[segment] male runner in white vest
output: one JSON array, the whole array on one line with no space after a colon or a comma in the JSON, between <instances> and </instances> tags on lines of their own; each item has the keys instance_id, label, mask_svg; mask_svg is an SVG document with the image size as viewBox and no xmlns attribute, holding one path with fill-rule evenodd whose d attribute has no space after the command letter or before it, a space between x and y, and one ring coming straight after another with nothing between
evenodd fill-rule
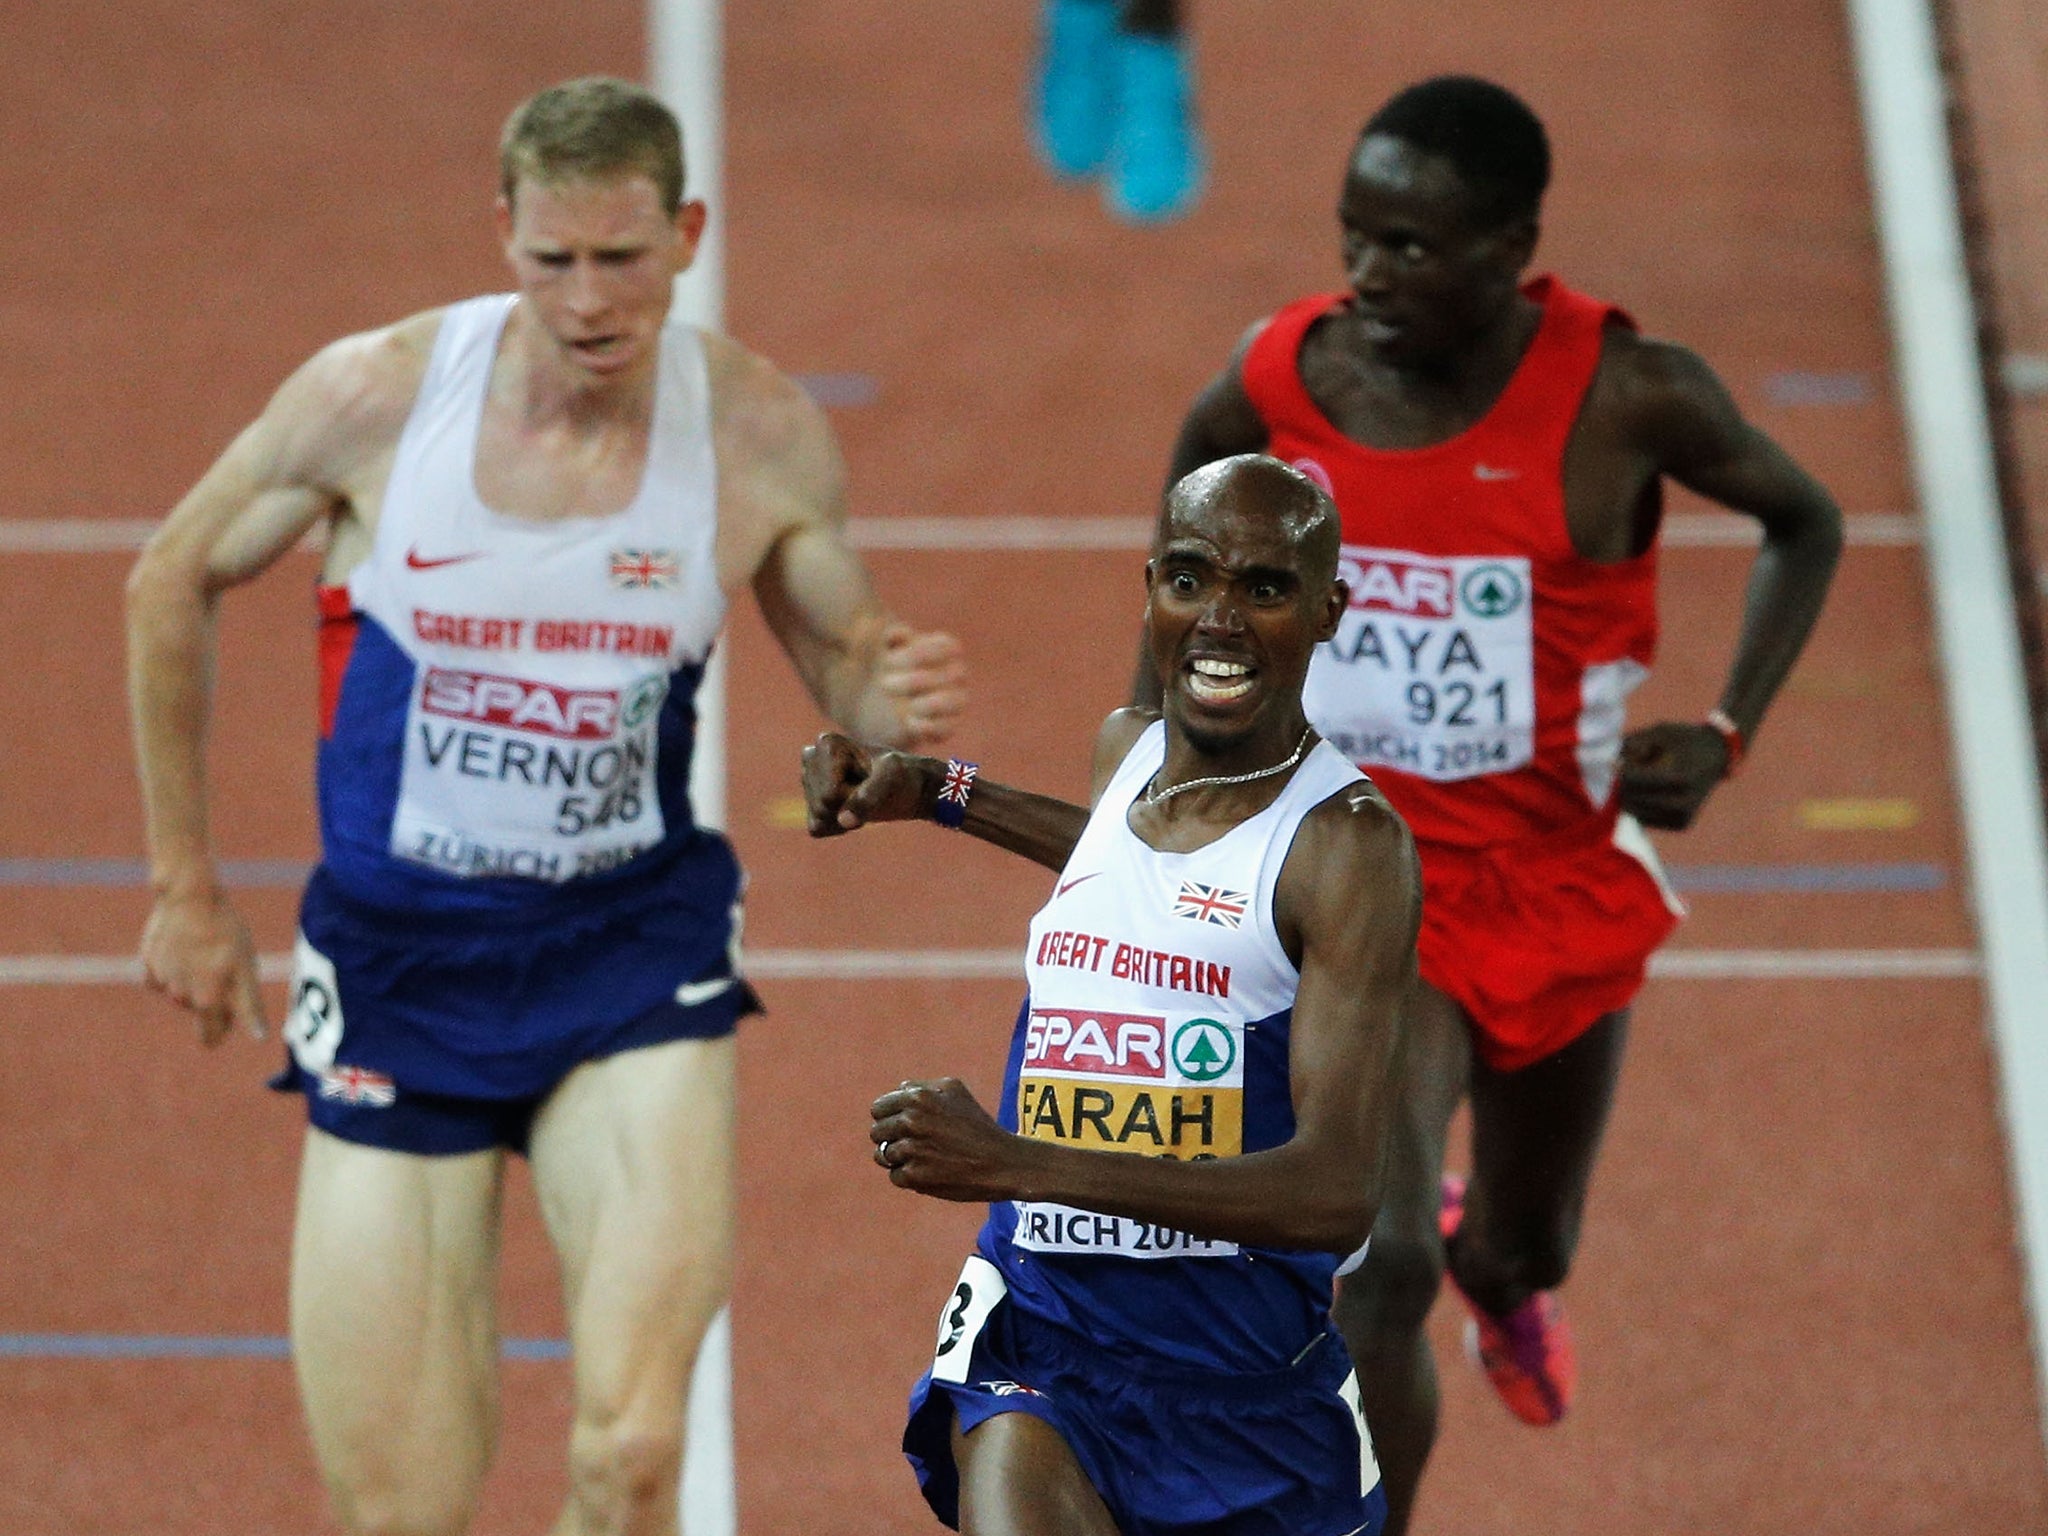
<instances>
[{"instance_id":1,"label":"male runner in white vest","mask_svg":"<svg viewBox=\"0 0 2048 1536\"><path fill-rule=\"evenodd\" d=\"M497 1204L507 1150L526 1151L563 1272L576 1376L568 1500L556 1533L673 1533L685 1394L701 1336L728 1292L732 1217L733 1027L756 1004L736 966L739 871L725 839L694 825L687 797L695 689L732 593L748 589L823 711L865 739L911 745L941 738L963 702L958 644L893 622L843 538L843 465L824 417L795 385L739 345L669 318L674 277L691 263L707 210L685 198L676 120L650 93L618 81L587 78L543 91L513 113L502 143L498 227L518 292L459 304L332 344L303 366L169 517L130 578L131 687L157 900L142 941L149 981L198 1015L205 1043L264 1027L250 938L221 890L207 826L204 746L216 603L324 523L320 801L323 856L303 903L284 1080L309 1102L292 1270L292 1344L315 1451L347 1530L450 1536L468 1525L495 1438Z\"/></svg>"},{"instance_id":2,"label":"male runner in white vest","mask_svg":"<svg viewBox=\"0 0 2048 1536\"><path fill-rule=\"evenodd\" d=\"M1190 474L1170 495L1146 572L1148 651L1166 685L1161 710L1121 709L1105 722L1096 749L1092 810L978 780L975 765L870 750L830 734L805 753L805 786L813 835L927 815L1061 872L1025 953L1028 987L995 1120L957 1079L904 1084L873 1104L874 1157L896 1185L953 1201L991 1201L989 1221L944 1311L934 1365L914 1391L903 1444L928 1501L944 1523L979 1536L1360 1536L1377 1531L1386 1509L1349 1359L1329 1316L1333 1274L1371 1229L1393 1117L1401 1004L1414 979L1420 876L1406 828L1353 764L1309 729L1301 699L1310 657L1345 612L1335 505L1309 478L1271 458L1244 455Z\"/></svg>"}]
</instances>

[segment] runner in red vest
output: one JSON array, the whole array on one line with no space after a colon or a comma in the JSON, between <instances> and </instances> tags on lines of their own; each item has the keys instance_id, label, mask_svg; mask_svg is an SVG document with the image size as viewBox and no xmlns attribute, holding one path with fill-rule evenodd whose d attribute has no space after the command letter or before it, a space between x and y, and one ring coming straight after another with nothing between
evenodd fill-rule
<instances>
[{"instance_id":1,"label":"runner in red vest","mask_svg":"<svg viewBox=\"0 0 2048 1536\"><path fill-rule=\"evenodd\" d=\"M1543 127L1521 100L1489 82L1448 76L1405 89L1368 121L1351 159L1339 207L1349 289L1293 303L1254 329L1186 417L1171 476L1232 454L1265 450L1326 483L1341 507L1349 614L1317 657L1305 696L1310 720L1367 770L1416 835L1426 890L1406 1100L1386 1198L1360 1269L1344 1283L1336 1314L1353 1350L1399 1536L1436 1431L1437 1386L1422 1326L1446 1268L1471 1311L1479 1359L1517 1416L1543 1425L1566 1411L1576 1370L1569 1336L1554 1296L1575 1248L1592 1163L1608 1114L1633 996L1679 913L1640 825L1682 830L1739 760L1816 619L1841 546L1840 513L1825 491L1740 413L1713 372L1689 349L1640 337L1626 314L1544 277L1524 283L1550 167ZM1665 477L1763 524L1736 653L1717 705L1699 722L1659 724L1623 735L1626 697L1645 677L1656 645L1655 549ZM1440 1178L1448 1122L1467 1092L1474 1108L1470 1183Z\"/></svg>"}]
</instances>

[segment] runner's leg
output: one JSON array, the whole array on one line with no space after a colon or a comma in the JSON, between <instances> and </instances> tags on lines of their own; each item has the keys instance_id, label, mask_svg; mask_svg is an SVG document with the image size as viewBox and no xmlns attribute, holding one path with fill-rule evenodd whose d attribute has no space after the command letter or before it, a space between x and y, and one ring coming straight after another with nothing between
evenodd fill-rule
<instances>
[{"instance_id":1,"label":"runner's leg","mask_svg":"<svg viewBox=\"0 0 2048 1536\"><path fill-rule=\"evenodd\" d=\"M960 1489L960 1536L1118 1536L1115 1524L1064 1438L1049 1423L1029 1413L1000 1413L963 1435L955 1423L951 1436Z\"/></svg>"},{"instance_id":2,"label":"runner's leg","mask_svg":"<svg viewBox=\"0 0 2048 1536\"><path fill-rule=\"evenodd\" d=\"M309 1128L304 1149L292 1256L291 1330L296 1370L317 1459L342 1525L356 1536L451 1536L467 1528L497 1434L495 1279L503 1154L494 1151L438 1158L354 1145Z\"/></svg>"},{"instance_id":3,"label":"runner's leg","mask_svg":"<svg viewBox=\"0 0 2048 1536\"><path fill-rule=\"evenodd\" d=\"M1612 1012L1562 1050L1521 1070L1502 1073L1476 1063L1472 1074L1473 1170L1451 1263L1460 1286L1475 1303L1497 1316L1506 1316L1536 1291L1555 1288L1565 1278L1575 1252L1592 1170L1612 1104L1627 1035L1628 1010Z\"/></svg>"},{"instance_id":4,"label":"runner's leg","mask_svg":"<svg viewBox=\"0 0 2048 1536\"><path fill-rule=\"evenodd\" d=\"M729 1294L733 1216L734 1039L672 1041L584 1064L563 1081L536 1119L530 1150L542 1212L561 1260L574 1364L575 1405L570 1452L570 1496L555 1529L558 1536L671 1536L675 1529L687 1387L704 1332Z\"/></svg>"},{"instance_id":5,"label":"runner's leg","mask_svg":"<svg viewBox=\"0 0 2048 1536\"><path fill-rule=\"evenodd\" d=\"M1438 1426L1437 1370L1423 1327L1443 1277L1444 1249L1438 1223L1441 1178L1448 1125L1465 1088L1471 1052L1468 1019L1455 1002L1426 983L1418 982L1407 1011L1401 1092L1388 1163L1387 1185L1364 1264L1340 1283L1334 1311L1356 1367L1363 1406L1390 1505L1386 1536L1402 1536Z\"/></svg>"},{"instance_id":6,"label":"runner's leg","mask_svg":"<svg viewBox=\"0 0 2048 1536\"><path fill-rule=\"evenodd\" d=\"M1178 36L1182 29L1180 0L1122 0L1120 22L1122 31L1169 38Z\"/></svg>"}]
</instances>

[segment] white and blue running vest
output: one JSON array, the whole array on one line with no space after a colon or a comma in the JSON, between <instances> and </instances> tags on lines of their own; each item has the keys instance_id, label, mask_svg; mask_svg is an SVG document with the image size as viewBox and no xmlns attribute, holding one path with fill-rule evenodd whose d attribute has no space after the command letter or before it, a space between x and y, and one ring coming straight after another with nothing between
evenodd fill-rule
<instances>
[{"instance_id":1,"label":"white and blue running vest","mask_svg":"<svg viewBox=\"0 0 2048 1536\"><path fill-rule=\"evenodd\" d=\"M1232 1157L1282 1145L1293 1137L1288 1034L1300 974L1280 943L1273 912L1275 885L1303 817L1363 774L1325 742L1316 744L1270 806L1195 853L1156 852L1129 830L1128 810L1164 761L1165 725L1156 722L1135 744L1102 795L1050 898L1032 922L1026 968L1029 990L1010 1053L999 1123L1025 1136L1092 1151L1196 1159ZM1328 1329L1335 1255L1253 1249L1140 1221L1037 1201L994 1204L978 1247L1001 1271L1012 1303L1105 1347L1233 1374L1282 1368Z\"/></svg>"},{"instance_id":2,"label":"white and blue running vest","mask_svg":"<svg viewBox=\"0 0 2048 1536\"><path fill-rule=\"evenodd\" d=\"M695 328L673 319L662 332L652 429L643 481L632 503L614 515L546 521L509 516L484 504L474 482L479 429L494 359L515 298L501 294L447 309L415 404L397 448L371 551L346 586L354 641L322 641L331 718L318 759L325 873L344 897L382 909L512 913L550 909L662 863L697 838L687 798L696 687L726 612L715 566L717 483L704 346Z\"/></svg>"}]
</instances>

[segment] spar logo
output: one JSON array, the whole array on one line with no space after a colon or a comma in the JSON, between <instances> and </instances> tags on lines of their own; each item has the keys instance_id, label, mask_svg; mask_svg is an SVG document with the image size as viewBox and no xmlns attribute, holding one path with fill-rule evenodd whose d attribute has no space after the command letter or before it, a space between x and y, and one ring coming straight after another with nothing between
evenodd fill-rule
<instances>
[{"instance_id":1,"label":"spar logo","mask_svg":"<svg viewBox=\"0 0 2048 1536\"><path fill-rule=\"evenodd\" d=\"M1174 1034L1171 1052L1174 1067L1188 1080L1196 1083L1213 1081L1228 1073L1236 1061L1237 1047L1233 1033L1219 1021L1208 1019L1194 1019L1182 1025Z\"/></svg>"},{"instance_id":2,"label":"spar logo","mask_svg":"<svg viewBox=\"0 0 2048 1536\"><path fill-rule=\"evenodd\" d=\"M1418 617L1447 618L1454 616L1455 572L1450 565L1375 551L1347 549L1341 558L1339 574L1349 587L1349 605L1352 609Z\"/></svg>"},{"instance_id":3,"label":"spar logo","mask_svg":"<svg viewBox=\"0 0 2048 1536\"><path fill-rule=\"evenodd\" d=\"M636 729L654 716L661 706L668 691L668 679L663 676L654 676L637 683L628 694L621 715L621 723L626 730Z\"/></svg>"},{"instance_id":4,"label":"spar logo","mask_svg":"<svg viewBox=\"0 0 2048 1536\"><path fill-rule=\"evenodd\" d=\"M1468 571L1459 587L1459 594L1466 608L1480 618L1493 619L1507 616L1520 608L1524 599L1523 583L1515 571L1505 565L1485 564Z\"/></svg>"},{"instance_id":5,"label":"spar logo","mask_svg":"<svg viewBox=\"0 0 2048 1536\"><path fill-rule=\"evenodd\" d=\"M422 682L420 707L423 713L572 740L610 740L614 734L620 713L618 693L606 690L574 690L537 682L431 667ZM635 695L635 706L646 709L640 694Z\"/></svg>"},{"instance_id":6,"label":"spar logo","mask_svg":"<svg viewBox=\"0 0 2048 1536\"><path fill-rule=\"evenodd\" d=\"M1027 1020L1024 1059L1025 1068L1053 1072L1078 1072L1121 1077L1163 1080L1166 1075L1164 1058L1165 1020L1160 1016L1142 1016L1079 1010L1033 1009Z\"/></svg>"}]
</instances>

